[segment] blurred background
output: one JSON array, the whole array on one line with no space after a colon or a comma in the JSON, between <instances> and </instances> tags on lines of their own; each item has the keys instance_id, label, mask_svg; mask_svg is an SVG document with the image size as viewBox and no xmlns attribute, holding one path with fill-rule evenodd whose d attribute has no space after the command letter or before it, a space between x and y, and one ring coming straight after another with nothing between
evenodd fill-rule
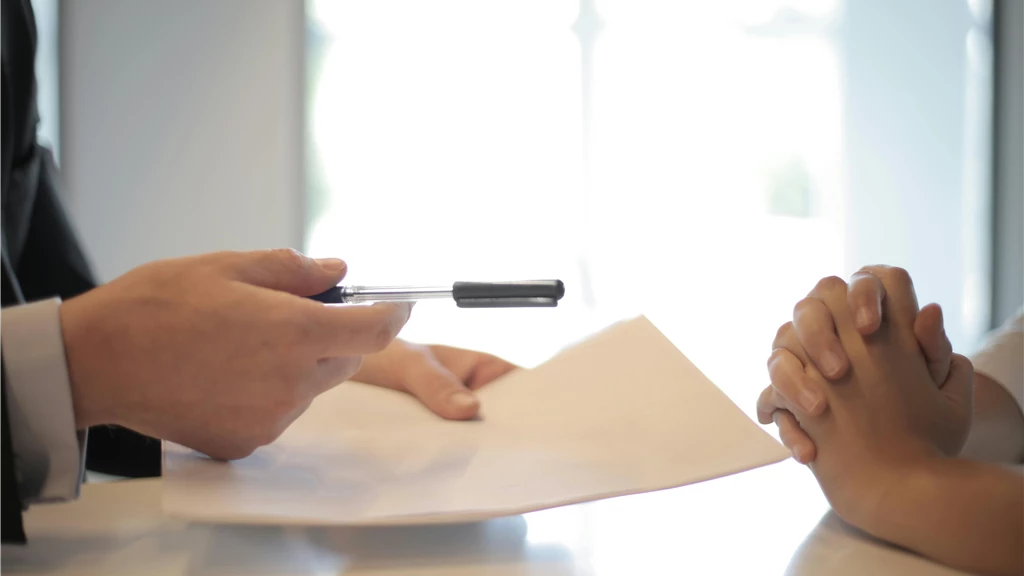
<instances>
[{"instance_id":1,"label":"blurred background","mask_svg":"<svg viewBox=\"0 0 1024 576\"><path fill-rule=\"evenodd\" d=\"M235 0L165 2L122 0L34 0L40 31L41 135L55 147L66 180L68 205L101 279L108 280L148 260L213 250L287 246L348 260L353 284L446 283L454 281L561 277L569 289L557 310L456 311L451 303L419 304L405 337L482 348L532 366L581 336L622 318L645 313L745 410L766 378L763 366L774 331L818 278L881 262L908 268L923 302L940 302L955 348L966 351L1024 300L1021 0L729 0L705 2L598 0L473 1Z\"/></svg>"},{"instance_id":2,"label":"blurred background","mask_svg":"<svg viewBox=\"0 0 1024 576\"><path fill-rule=\"evenodd\" d=\"M623 318L645 313L749 415L767 378L764 366L775 331L818 278L876 263L904 266L914 277L920 301L941 303L954 349L966 352L1024 301L1024 138L1022 0L518 0L514 2L459 0L177 0L34 0L39 25L40 133L55 149L67 183L67 203L101 279L107 280L152 259L216 250L288 246L349 261L351 283L374 284L561 278L569 291L556 310L456 310L453 303L418 304L404 337L483 349L531 366L585 335ZM821 498L785 520L812 523L826 506ZM557 510L531 526L531 539L557 523ZM775 542L759 537L764 548L751 559L770 564ZM814 491L809 475L793 482ZM784 564L795 542L776 559Z\"/></svg>"}]
</instances>

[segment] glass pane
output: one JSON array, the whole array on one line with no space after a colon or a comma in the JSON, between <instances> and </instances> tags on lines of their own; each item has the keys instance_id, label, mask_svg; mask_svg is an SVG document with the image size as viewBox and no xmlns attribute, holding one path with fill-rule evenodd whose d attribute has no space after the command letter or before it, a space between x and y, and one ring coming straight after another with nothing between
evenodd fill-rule
<instances>
[{"instance_id":1,"label":"glass pane","mask_svg":"<svg viewBox=\"0 0 1024 576\"><path fill-rule=\"evenodd\" d=\"M350 282L368 284L447 284L459 280L559 278L578 291L576 252L580 158L579 47L569 28L575 16L574 3L543 1L500 4L469 2L314 3L311 14L328 39L319 46L310 113L314 179L326 190L310 230L308 249L313 253L343 255L350 265ZM404 336L497 349L525 363L541 361L566 340L563 330L576 325L577 298L570 296L558 311L452 311L454 304L421 303Z\"/></svg>"},{"instance_id":2,"label":"glass pane","mask_svg":"<svg viewBox=\"0 0 1024 576\"><path fill-rule=\"evenodd\" d=\"M988 27L962 3L913 0L895 6L887 0L736 0L709 2L594 0L496 2L324 0L310 3L309 252L347 258L353 284L448 283L457 280L562 278L568 293L557 310L455 310L452 303L420 303L403 337L484 349L529 366L542 361L573 340L619 319L644 313L751 417L757 395L768 379L764 366L777 327L790 318L793 305L824 275L848 275L866 263L905 265L918 281L919 300L942 303L955 349L970 348L986 322L987 205L990 64ZM771 519L809 528L827 506L808 474L764 489L795 495L787 517ZM593 512L666 526L666 553L675 553L670 520L639 498L604 503ZM762 547L751 558L750 571L781 572L797 543L774 540L752 524L750 538ZM531 538L567 538L586 528L553 511L529 516ZM612 572L636 558L598 557L597 573ZM725 479L699 488L720 497L731 488ZM651 538L627 529L600 538ZM707 546L708 565L722 550Z\"/></svg>"},{"instance_id":3,"label":"glass pane","mask_svg":"<svg viewBox=\"0 0 1024 576\"><path fill-rule=\"evenodd\" d=\"M947 329L958 350L972 345L985 323L987 151L987 29L961 4L932 8L927 26L907 26L926 5L910 3L895 15L882 0L845 5L836 0L681 2L603 0L484 3L458 0L366 2L324 0L310 3L309 252L347 258L353 284L448 283L457 280L562 278L569 290L558 310L453 311L453 303L421 303L405 337L485 348L526 364L538 363L572 340L620 318L645 312L740 405L752 411L752 396L765 379L763 365L775 328L789 317L792 305L823 275L847 275L866 263L906 265L916 277L921 301L939 301L947 310Z\"/></svg>"}]
</instances>

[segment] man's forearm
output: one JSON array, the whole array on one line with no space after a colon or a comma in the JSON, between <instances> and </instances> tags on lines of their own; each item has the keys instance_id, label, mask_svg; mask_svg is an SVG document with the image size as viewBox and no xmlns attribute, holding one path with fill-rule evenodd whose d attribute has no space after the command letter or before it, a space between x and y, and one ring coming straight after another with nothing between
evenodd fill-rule
<instances>
[{"instance_id":1,"label":"man's forearm","mask_svg":"<svg viewBox=\"0 0 1024 576\"><path fill-rule=\"evenodd\" d=\"M960 569L987 574L1020 574L1024 568L1024 476L1021 469L963 459L933 459L900 476L887 493L875 516L859 527L878 537Z\"/></svg>"},{"instance_id":2,"label":"man's forearm","mask_svg":"<svg viewBox=\"0 0 1024 576\"><path fill-rule=\"evenodd\" d=\"M976 372L974 386L974 402L972 427L961 456L968 459L1002 463L1017 464L1024 461L1024 418L1015 400L1003 386L982 374Z\"/></svg>"}]
</instances>

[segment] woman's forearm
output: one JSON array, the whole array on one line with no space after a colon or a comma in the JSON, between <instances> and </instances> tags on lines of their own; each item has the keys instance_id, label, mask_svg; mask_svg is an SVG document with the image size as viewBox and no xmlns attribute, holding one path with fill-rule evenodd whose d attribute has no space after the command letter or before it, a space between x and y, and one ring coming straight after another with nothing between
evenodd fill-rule
<instances>
[{"instance_id":1,"label":"woman's forearm","mask_svg":"<svg viewBox=\"0 0 1024 576\"><path fill-rule=\"evenodd\" d=\"M1024 569L1024 476L1020 468L960 459L935 459L927 461L903 474L892 484L876 513L859 527L876 536L957 568L985 574L1021 574Z\"/></svg>"},{"instance_id":2,"label":"woman's forearm","mask_svg":"<svg viewBox=\"0 0 1024 576\"><path fill-rule=\"evenodd\" d=\"M1015 400L1004 387L984 375L975 373L973 419L971 430L961 456L968 459L1000 463L1018 464L1024 461L1024 418Z\"/></svg>"}]
</instances>

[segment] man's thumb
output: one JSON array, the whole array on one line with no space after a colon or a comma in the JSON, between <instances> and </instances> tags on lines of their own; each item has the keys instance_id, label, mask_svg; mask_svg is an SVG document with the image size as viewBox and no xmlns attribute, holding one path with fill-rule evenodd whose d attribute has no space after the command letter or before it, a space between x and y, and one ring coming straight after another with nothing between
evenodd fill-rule
<instances>
[{"instance_id":1,"label":"man's thumb","mask_svg":"<svg viewBox=\"0 0 1024 576\"><path fill-rule=\"evenodd\" d=\"M300 296L312 296L338 284L346 274L347 266L345 262L337 258L314 259L291 249L275 249L240 254L237 271L241 280L248 283L270 289L287 292Z\"/></svg>"}]
</instances>

